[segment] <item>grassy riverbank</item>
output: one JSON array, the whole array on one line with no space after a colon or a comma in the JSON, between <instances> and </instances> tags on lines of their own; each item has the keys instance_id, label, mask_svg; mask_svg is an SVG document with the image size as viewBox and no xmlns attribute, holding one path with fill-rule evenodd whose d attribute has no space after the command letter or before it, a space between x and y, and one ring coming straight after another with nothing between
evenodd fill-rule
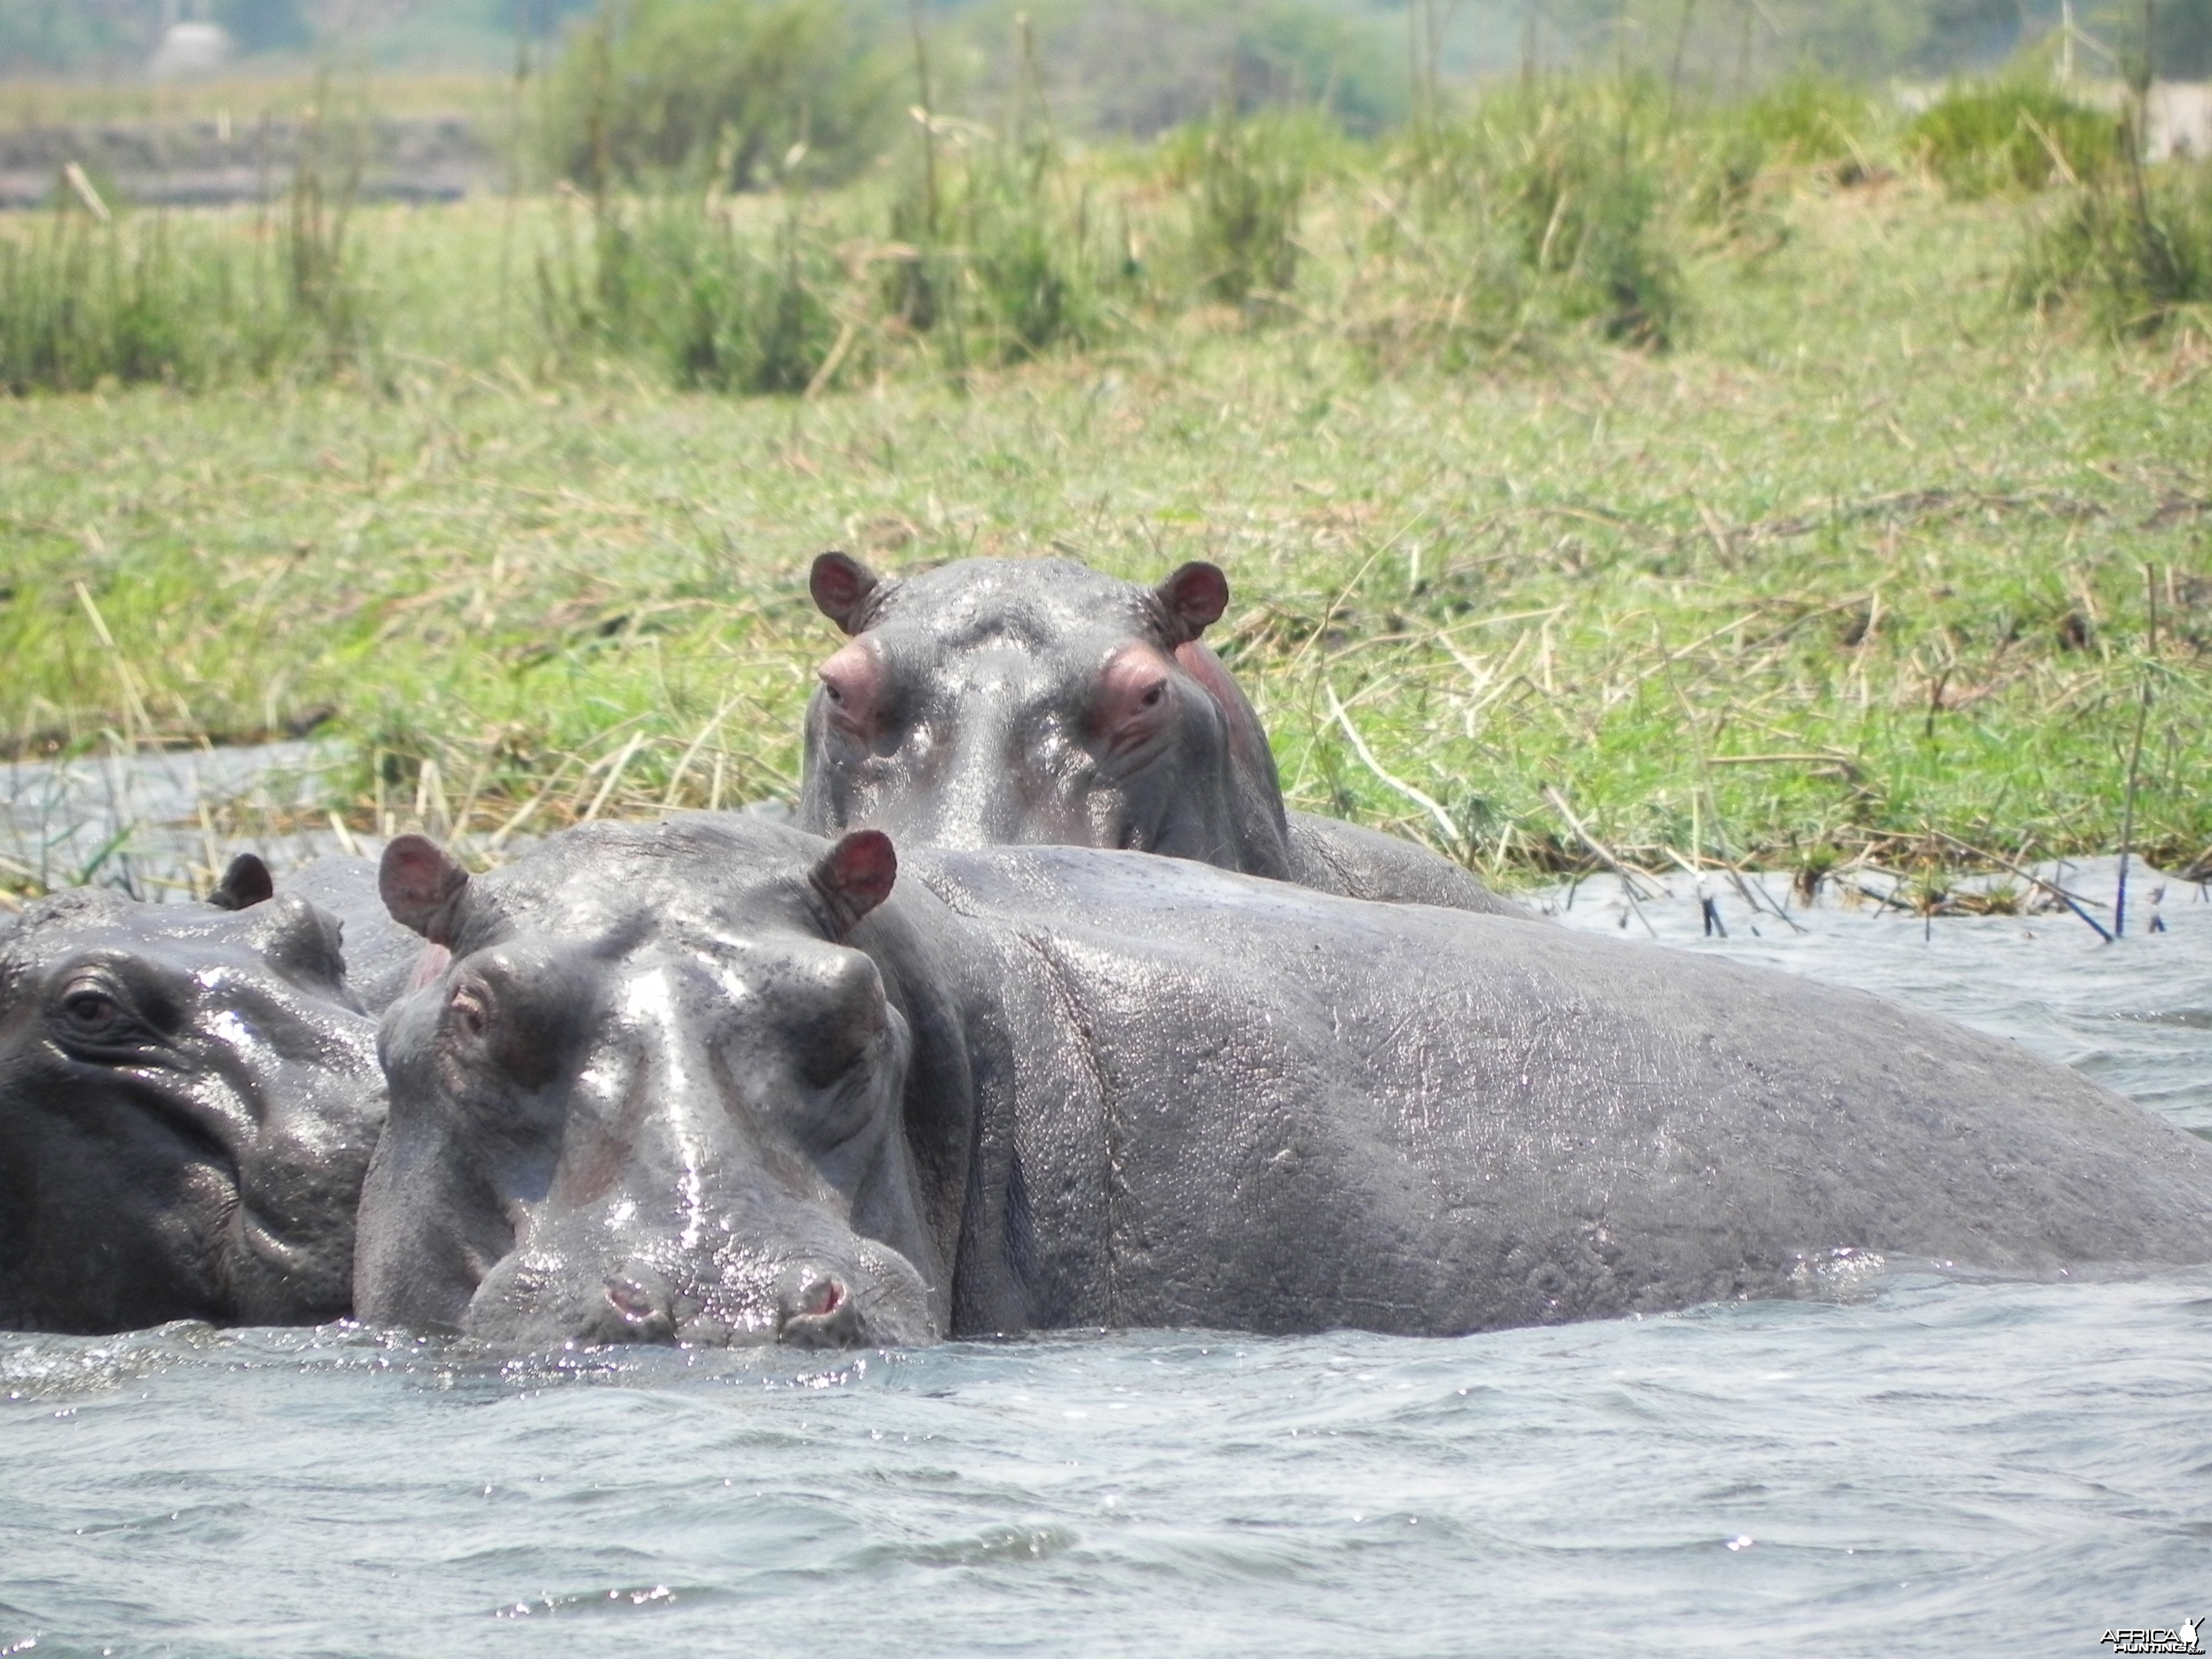
<instances>
[{"instance_id":1,"label":"grassy riverbank","mask_svg":"<svg viewBox=\"0 0 2212 1659\"><path fill-rule=\"evenodd\" d=\"M1147 580L1189 556L1220 562L1237 593L1219 642L1269 721L1291 799L1421 835L1509 880L1590 859L1586 837L1644 862L1712 856L1793 868L1864 855L1904 862L1962 843L2013 857L2117 848L2134 772L2133 843L2172 866L2212 847L2212 805L2199 785L2212 744L2212 358L2188 331L2128 345L2069 315L2039 320L2010 292L2034 205L1957 202L1909 176L1858 188L1804 180L1765 199L1759 233L1684 245L1680 340L1662 355L1570 332L1447 371L1429 346L1378 359L1371 338L1290 308L1194 306L1032 362L851 374L811 399L689 393L617 358L552 374L540 358L419 339L368 374L0 400L0 726L15 753L109 742L234 741L325 723L363 753L354 820L477 830L792 792L800 708L832 633L804 598L805 561L841 544L890 569L966 555L1064 552ZM505 208L359 211L349 233L434 302L501 254Z\"/></svg>"}]
</instances>

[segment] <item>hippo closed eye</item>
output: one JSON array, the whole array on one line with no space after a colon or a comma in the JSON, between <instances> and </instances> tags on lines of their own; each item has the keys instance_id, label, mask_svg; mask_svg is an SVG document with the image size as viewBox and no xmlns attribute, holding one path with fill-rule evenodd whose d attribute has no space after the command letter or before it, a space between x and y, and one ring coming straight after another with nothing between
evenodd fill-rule
<instances>
[{"instance_id":1,"label":"hippo closed eye","mask_svg":"<svg viewBox=\"0 0 2212 1659\"><path fill-rule=\"evenodd\" d=\"M0 940L0 1327L103 1332L190 1316L224 1322L294 1323L339 1316L349 1307L353 1211L384 1100L370 1021L347 986L337 921L296 894L274 896L266 870L250 855L234 864L209 904L147 905L109 891L71 891L33 904Z\"/></svg>"},{"instance_id":2,"label":"hippo closed eye","mask_svg":"<svg viewBox=\"0 0 2212 1659\"><path fill-rule=\"evenodd\" d=\"M1268 739L1248 700L1201 636L1229 605L1227 578L1212 563L1188 562L1152 589L1062 561L965 560L899 580L883 580L842 552L817 558L809 583L817 605L851 637L822 665L806 720L800 823L823 836L860 826L882 827L907 845L1067 844L1164 854L1355 897L1428 903L1527 918L1527 910L1490 892L1462 868L1414 844L1336 820L1285 811Z\"/></svg>"}]
</instances>

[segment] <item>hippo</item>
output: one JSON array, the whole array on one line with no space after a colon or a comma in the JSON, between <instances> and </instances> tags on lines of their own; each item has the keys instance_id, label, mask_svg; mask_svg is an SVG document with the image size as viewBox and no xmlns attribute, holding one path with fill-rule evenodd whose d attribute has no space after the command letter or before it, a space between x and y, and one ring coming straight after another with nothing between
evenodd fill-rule
<instances>
[{"instance_id":1,"label":"hippo","mask_svg":"<svg viewBox=\"0 0 2212 1659\"><path fill-rule=\"evenodd\" d=\"M206 903L148 904L106 890L71 890L32 903L0 937L0 1328L100 1334L189 1317L224 1324L315 1323L349 1311L354 1206L385 1107L373 1020L347 985L337 921L304 896L275 893L265 866L249 854L234 861ZM388 917L370 934L397 935Z\"/></svg>"},{"instance_id":2,"label":"hippo","mask_svg":"<svg viewBox=\"0 0 2212 1659\"><path fill-rule=\"evenodd\" d=\"M837 1347L1087 1326L1447 1334L1670 1310L1714 1299L1794 1293L1890 1262L2023 1273L2212 1259L2212 1149L2075 1073L1909 1009L1780 973L1485 915L1358 902L1146 854L1056 847L909 850L869 830L830 842L759 817L707 816L571 830L474 878L419 836L392 842L380 876L392 913L428 941L418 988L388 1010L380 1037L392 1114L363 1190L355 1300L362 1320L526 1344L636 1340Z\"/></svg>"},{"instance_id":3,"label":"hippo","mask_svg":"<svg viewBox=\"0 0 2212 1659\"><path fill-rule=\"evenodd\" d=\"M814 560L809 584L816 605L852 639L823 664L806 714L799 823L818 835L879 827L908 845L1066 844L1155 852L1358 898L1425 903L1533 920L1527 908L1489 890L1463 867L1413 842L1339 820L1285 811L1268 739L1250 703L1200 635L1228 605L1227 578L1210 562L1188 562L1152 589L1063 561L964 560L899 580L883 580L844 553L827 551Z\"/></svg>"}]
</instances>

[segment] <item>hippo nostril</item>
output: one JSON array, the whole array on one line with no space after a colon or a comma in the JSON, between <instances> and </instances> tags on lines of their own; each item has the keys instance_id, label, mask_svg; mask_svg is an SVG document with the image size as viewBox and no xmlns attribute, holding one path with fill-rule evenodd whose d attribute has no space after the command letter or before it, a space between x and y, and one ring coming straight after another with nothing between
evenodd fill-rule
<instances>
[{"instance_id":1,"label":"hippo nostril","mask_svg":"<svg viewBox=\"0 0 2212 1659\"><path fill-rule=\"evenodd\" d=\"M778 1340L790 1346L804 1347L851 1346L862 1340L860 1319L849 1290L841 1279L825 1273L804 1275L794 1288L787 1288L781 1297Z\"/></svg>"},{"instance_id":2,"label":"hippo nostril","mask_svg":"<svg viewBox=\"0 0 2212 1659\"><path fill-rule=\"evenodd\" d=\"M618 1323L612 1328L592 1332L615 1340L655 1342L673 1341L677 1325L665 1287L647 1281L641 1275L623 1273L607 1279L605 1288L605 1303Z\"/></svg>"}]
</instances>

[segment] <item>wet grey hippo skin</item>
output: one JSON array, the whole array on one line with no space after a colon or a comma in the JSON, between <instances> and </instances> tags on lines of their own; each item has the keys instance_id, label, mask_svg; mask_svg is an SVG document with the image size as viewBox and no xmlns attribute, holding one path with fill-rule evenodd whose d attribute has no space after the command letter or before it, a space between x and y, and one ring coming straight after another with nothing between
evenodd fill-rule
<instances>
[{"instance_id":1,"label":"wet grey hippo skin","mask_svg":"<svg viewBox=\"0 0 2212 1659\"><path fill-rule=\"evenodd\" d=\"M404 989L424 951L422 938L393 921L380 892L376 863L361 857L324 856L284 876L276 889L307 899L339 922L348 988L369 1015L380 1015Z\"/></svg>"},{"instance_id":2,"label":"wet grey hippo skin","mask_svg":"<svg viewBox=\"0 0 2212 1659\"><path fill-rule=\"evenodd\" d=\"M296 893L271 896L267 872L251 856L239 859L210 903L145 904L113 891L78 889L33 903L0 938L0 1328L97 1334L188 1317L226 1323L301 1323L341 1316L349 1309L353 1218L361 1179L383 1115L383 1085L374 1057L374 1024L345 986L337 921Z\"/></svg>"},{"instance_id":3,"label":"wet grey hippo skin","mask_svg":"<svg viewBox=\"0 0 2212 1659\"><path fill-rule=\"evenodd\" d=\"M1272 753L1254 709L1200 635L1227 606L1227 579L1211 563L1186 563L1153 590L1064 561L966 560L897 580L881 579L842 552L817 558L809 583L817 605L854 638L824 663L806 715L799 823L819 835L881 827L905 847L1045 843L1148 850L1355 897L1426 903L1528 918L1526 908L1490 891L1463 868L1413 842L1334 819L1285 811Z\"/></svg>"},{"instance_id":4,"label":"wet grey hippo skin","mask_svg":"<svg viewBox=\"0 0 2212 1659\"><path fill-rule=\"evenodd\" d=\"M1790 1291L1840 1249L2002 1271L2212 1259L2212 1152L2073 1073L1904 1008L1775 972L1489 916L1347 901L1174 860L1063 848L915 852L903 872L878 831L828 842L789 828L735 816L575 830L473 881L419 836L394 842L383 869L394 912L453 950L446 971L389 1011L380 1037L393 1109L362 1200L356 1302L361 1317L529 1341L617 1339L858 1343L1072 1326L1457 1333Z\"/></svg>"}]
</instances>

